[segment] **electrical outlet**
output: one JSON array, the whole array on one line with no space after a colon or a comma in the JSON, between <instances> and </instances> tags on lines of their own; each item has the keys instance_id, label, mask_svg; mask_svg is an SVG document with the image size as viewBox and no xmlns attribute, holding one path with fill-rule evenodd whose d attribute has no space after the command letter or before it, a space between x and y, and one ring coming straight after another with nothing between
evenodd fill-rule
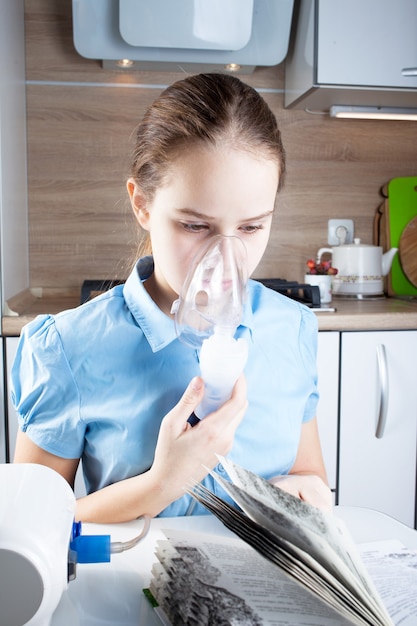
<instances>
[{"instance_id":1,"label":"electrical outlet","mask_svg":"<svg viewBox=\"0 0 417 626\"><path fill-rule=\"evenodd\" d=\"M328 222L328 245L337 245L353 243L354 233L354 225L353 220L349 219L329 219Z\"/></svg>"}]
</instances>

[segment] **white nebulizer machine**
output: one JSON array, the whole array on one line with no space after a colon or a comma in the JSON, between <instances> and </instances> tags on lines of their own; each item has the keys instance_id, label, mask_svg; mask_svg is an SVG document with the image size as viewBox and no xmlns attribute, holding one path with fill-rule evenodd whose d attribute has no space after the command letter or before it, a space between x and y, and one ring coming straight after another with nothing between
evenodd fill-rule
<instances>
[{"instance_id":1,"label":"white nebulizer machine","mask_svg":"<svg viewBox=\"0 0 417 626\"><path fill-rule=\"evenodd\" d=\"M0 466L0 622L9 626L21 626L25 624L44 626L49 624L52 615L68 582L67 569L69 541L75 512L75 498L72 490L66 481L55 472L41 465L23 464L5 464Z\"/></svg>"},{"instance_id":2,"label":"white nebulizer machine","mask_svg":"<svg viewBox=\"0 0 417 626\"><path fill-rule=\"evenodd\" d=\"M53 626L53 616L70 581L76 578L76 568L79 563L109 562L111 553L122 552L135 546L149 529L150 518L146 518L142 533L128 542L110 542L110 535L82 535L80 522L74 522L75 506L75 497L71 488L64 478L52 469L41 465L28 463L18 464L5 463L0 466L0 626ZM67 623L76 626L78 622L75 608L66 606Z\"/></svg>"},{"instance_id":3,"label":"white nebulizer machine","mask_svg":"<svg viewBox=\"0 0 417 626\"><path fill-rule=\"evenodd\" d=\"M246 295L247 269L246 247L239 237L218 235L210 239L194 258L179 298L173 304L172 311L175 315L176 328L179 339L195 349L200 349L199 359L201 374L205 384L205 396L195 411L195 415L200 419L221 406L231 395L235 383L245 366L248 354L248 345L244 338L233 338L241 322Z\"/></svg>"}]
</instances>

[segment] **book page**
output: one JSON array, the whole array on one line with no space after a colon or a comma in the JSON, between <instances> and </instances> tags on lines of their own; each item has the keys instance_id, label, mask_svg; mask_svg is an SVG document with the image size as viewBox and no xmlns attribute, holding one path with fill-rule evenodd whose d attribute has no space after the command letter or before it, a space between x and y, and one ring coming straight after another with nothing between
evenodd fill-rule
<instances>
[{"instance_id":1,"label":"book page","mask_svg":"<svg viewBox=\"0 0 417 626\"><path fill-rule=\"evenodd\" d=\"M398 541L387 541L375 542L364 544L359 544L358 548L364 562L384 603L393 619L394 623L399 626L417 626L417 551L411 551L406 548Z\"/></svg>"},{"instance_id":2,"label":"book page","mask_svg":"<svg viewBox=\"0 0 417 626\"><path fill-rule=\"evenodd\" d=\"M356 582L357 591L350 590L341 577L335 578L331 573L309 554L298 547L296 543L291 543L262 525L218 497L201 485L194 487L194 496L221 520L232 531L267 559L276 565L289 576L319 597L325 602L356 624L392 626L392 622L381 601L377 604L365 590L360 588Z\"/></svg>"},{"instance_id":3,"label":"book page","mask_svg":"<svg viewBox=\"0 0 417 626\"><path fill-rule=\"evenodd\" d=\"M356 547L347 530L342 522L276 487L264 479L234 464L223 457L219 457L229 475L237 484L231 483L212 472L215 479L251 519L272 532L275 536L283 538L314 559L334 577L335 581L330 583L334 586L336 580L340 582L355 596L361 601L362 605L379 617L382 623L391 623L376 590L363 565ZM299 560L308 560L309 566L314 568L314 562L299 552ZM201 487L197 485L194 489L195 494L201 491ZM352 595L349 601L352 605Z\"/></svg>"},{"instance_id":4,"label":"book page","mask_svg":"<svg viewBox=\"0 0 417 626\"><path fill-rule=\"evenodd\" d=\"M316 597L293 582L279 569L238 538L229 538L205 534L166 530L165 534L170 542L159 542L157 555L162 565L154 570L151 590L167 615L181 611L183 623L191 623L194 618L199 625L221 623L236 626L286 626L293 624L307 626L347 626L351 623L329 608Z\"/></svg>"},{"instance_id":5,"label":"book page","mask_svg":"<svg viewBox=\"0 0 417 626\"><path fill-rule=\"evenodd\" d=\"M225 457L218 456L220 461L231 479L232 483L254 498L262 502L283 515L291 522L287 524L287 530L294 533L294 541L298 543L297 535L301 526L303 535L313 532L316 536L314 543L318 540L317 535L323 538L329 549L334 551L354 574L360 578L362 583L371 595L375 592L359 557L357 549L344 524L339 520L331 515L325 513L274 485L265 479L235 464ZM216 473L211 472L212 476L245 512L249 514L238 500L232 486ZM323 551L320 546L319 551Z\"/></svg>"}]
</instances>

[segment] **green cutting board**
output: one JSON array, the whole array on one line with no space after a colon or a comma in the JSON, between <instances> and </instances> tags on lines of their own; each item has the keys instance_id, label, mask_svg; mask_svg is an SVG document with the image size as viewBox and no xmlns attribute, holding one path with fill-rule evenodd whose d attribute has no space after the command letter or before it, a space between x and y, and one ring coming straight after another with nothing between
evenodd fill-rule
<instances>
[{"instance_id":1,"label":"green cutting board","mask_svg":"<svg viewBox=\"0 0 417 626\"><path fill-rule=\"evenodd\" d=\"M399 247L402 232L412 218L413 219L417 214L417 176L415 177L401 177L392 179L388 184L389 216L388 221L389 235L390 233L389 242L391 247ZM399 253L397 253L393 260L391 271L391 288L394 293L398 295L404 295L417 296L417 287L412 284L407 278L402 269Z\"/></svg>"}]
</instances>

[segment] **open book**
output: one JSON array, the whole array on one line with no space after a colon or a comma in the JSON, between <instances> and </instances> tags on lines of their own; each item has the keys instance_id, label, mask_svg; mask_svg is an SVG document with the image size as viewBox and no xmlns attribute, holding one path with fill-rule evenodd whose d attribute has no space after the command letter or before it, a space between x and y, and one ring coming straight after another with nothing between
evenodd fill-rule
<instances>
[{"instance_id":1,"label":"open book","mask_svg":"<svg viewBox=\"0 0 417 626\"><path fill-rule=\"evenodd\" d=\"M248 626L302 624L306 626L338 626L352 624L374 626L417 625L417 601L412 602L417 590L417 554L409 571L414 589L410 596L412 604L395 623L391 618L365 566L358 549L342 521L330 514L326 514L222 457L221 461L231 479L231 483L214 473L211 474L239 507L233 506L212 493L200 484L189 490L190 494L224 523L236 536L223 536L164 530L167 539L158 543L156 554L158 559L153 568L150 589L162 621L166 624L182 624ZM375 567L375 548L368 549Z\"/></svg>"}]
</instances>

